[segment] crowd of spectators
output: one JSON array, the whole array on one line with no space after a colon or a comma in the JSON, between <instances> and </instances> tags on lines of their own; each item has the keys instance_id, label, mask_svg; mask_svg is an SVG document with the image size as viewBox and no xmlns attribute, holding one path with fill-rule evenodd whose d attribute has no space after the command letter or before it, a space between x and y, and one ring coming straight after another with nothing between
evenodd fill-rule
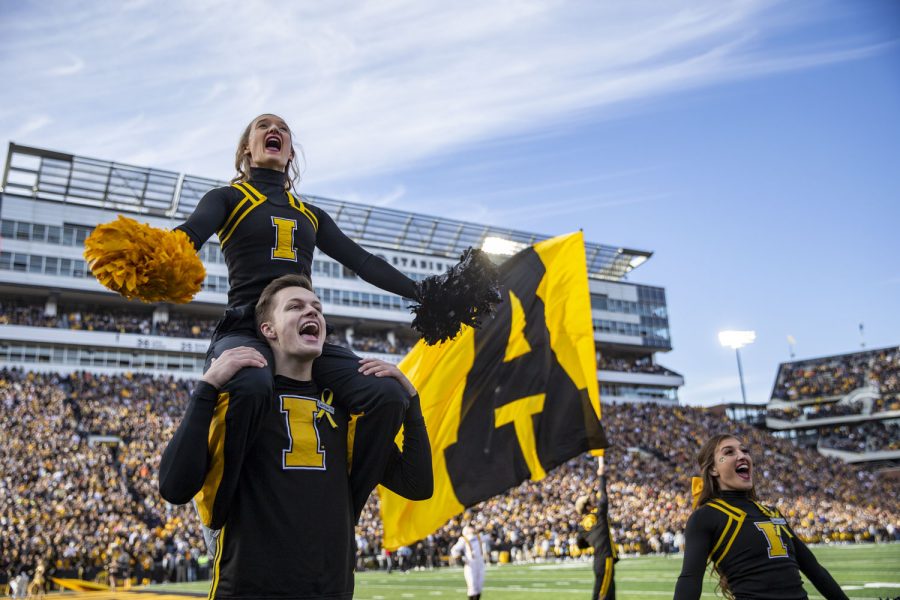
<instances>
[{"instance_id":1,"label":"crowd of spectators","mask_svg":"<svg viewBox=\"0 0 900 600\"><path fill-rule=\"evenodd\" d=\"M15 301L7 299L0 301L0 324L18 325L67 329L206 339L211 339L218 319L176 314L169 314L168 321L153 321L152 310L139 312L116 308L103 311L84 306L58 306L56 316L45 315L45 303ZM341 332L336 332L327 341L363 352L405 355L413 345L396 338L392 343L386 335L363 335L347 336Z\"/></svg>"},{"instance_id":2,"label":"crowd of spectators","mask_svg":"<svg viewBox=\"0 0 900 600\"><path fill-rule=\"evenodd\" d=\"M597 352L597 359L598 369L621 372L675 375L672 371L654 363L651 357L642 357L638 358L626 357L613 357Z\"/></svg>"},{"instance_id":3,"label":"crowd of spectators","mask_svg":"<svg viewBox=\"0 0 900 600\"><path fill-rule=\"evenodd\" d=\"M865 407L864 403L860 402L842 403L844 402L830 402L803 406L792 406L779 409L767 409L767 416L792 421L801 421L851 415L859 415L863 413Z\"/></svg>"},{"instance_id":4,"label":"crowd of spectators","mask_svg":"<svg viewBox=\"0 0 900 600\"><path fill-rule=\"evenodd\" d=\"M374 335L348 335L344 332L340 331L333 331L327 336L326 342L352 349L358 352L365 353L372 353L393 354L402 356L408 353L412 348L412 344L406 343L397 338L392 342L386 333L380 336Z\"/></svg>"},{"instance_id":5,"label":"crowd of spectators","mask_svg":"<svg viewBox=\"0 0 900 600\"><path fill-rule=\"evenodd\" d=\"M875 359L870 376L876 383L882 395L900 394L900 348L896 349L884 350L878 352Z\"/></svg>"},{"instance_id":6,"label":"crowd of spectators","mask_svg":"<svg viewBox=\"0 0 900 600\"><path fill-rule=\"evenodd\" d=\"M819 433L820 445L824 447L853 452L870 452L900 450L900 426L896 422L874 421L851 427L845 426L826 428L820 428Z\"/></svg>"},{"instance_id":7,"label":"crowd of spectators","mask_svg":"<svg viewBox=\"0 0 900 600\"><path fill-rule=\"evenodd\" d=\"M872 413L900 411L900 392L888 395L883 395L873 401L872 408Z\"/></svg>"},{"instance_id":8,"label":"crowd of spectators","mask_svg":"<svg viewBox=\"0 0 900 600\"><path fill-rule=\"evenodd\" d=\"M411 345L405 344L397 340L393 343L385 336L383 337L369 335L365 336L354 335L350 344L350 347L357 351L364 352L393 354L406 355L411 349Z\"/></svg>"},{"instance_id":9,"label":"crowd of spectators","mask_svg":"<svg viewBox=\"0 0 900 600\"><path fill-rule=\"evenodd\" d=\"M6 369L0 371L0 402L5 412L0 435L0 574L32 573L40 560L52 575L104 580L112 572L141 581L190 580L207 576L209 566L193 509L168 505L158 496L156 479L160 454L185 409L191 382L137 375L103 376L83 372L67 376L38 374ZM603 420L612 446L606 455L613 533L621 551L628 553L666 552L680 548L684 524L690 512L690 476L695 473L694 457L702 441L713 432L732 431L743 437L753 452L761 497L782 509L803 538L812 542L869 541L894 537L900 520L900 495L897 484L875 479L871 473L793 446L790 442L735 422L706 409L648 404L616 404L603 407ZM412 567L442 564L464 523L473 522L489 539L494 559L537 560L571 557L579 553L573 541L578 520L574 510L575 497L596 490L596 459L584 455L568 462L540 481L527 483L473 507L430 536L388 557L382 548L377 494L368 503L357 531L361 565Z\"/></svg>"},{"instance_id":10,"label":"crowd of spectators","mask_svg":"<svg viewBox=\"0 0 900 600\"><path fill-rule=\"evenodd\" d=\"M44 563L50 576L105 580L110 570L140 581L174 581L200 577L205 559L204 545L191 506L174 507L162 501L157 491L156 475L163 441L170 437L185 407L189 384L170 379L141 376L48 375L4 369L0 373L0 400L4 413L0 437L0 574L6 577L31 575L39 562Z\"/></svg>"},{"instance_id":11,"label":"crowd of spectators","mask_svg":"<svg viewBox=\"0 0 900 600\"><path fill-rule=\"evenodd\" d=\"M95 306L91 307L75 305L57 307L56 315L51 316L46 314L45 304L6 300L0 301L0 324L4 324L91 331L95 331L192 338L211 338L217 319L183 315L170 315L167 322L155 321L151 310L137 311L115 308L101 311Z\"/></svg>"},{"instance_id":12,"label":"crowd of spectators","mask_svg":"<svg viewBox=\"0 0 900 600\"><path fill-rule=\"evenodd\" d=\"M772 396L776 399L791 401L816 398L825 398L845 395L858 388L868 385L872 385L878 388L881 394L892 394L900 392L900 348L867 351L831 357L783 364L778 374Z\"/></svg>"},{"instance_id":13,"label":"crowd of spectators","mask_svg":"<svg viewBox=\"0 0 900 600\"><path fill-rule=\"evenodd\" d=\"M170 313L167 321L153 321L153 310L136 311L116 307L98 311L97 306L69 305L59 305L54 316L46 315L46 303L35 301L29 302L6 298L0 301L0 324L5 324L92 331L97 331L205 339L212 337L218 319ZM336 330L327 341L362 352L406 355L416 343L396 337L391 342L386 333L371 333L348 336L342 331ZM597 353L598 369L625 372L676 375L672 371L654 363L650 357L610 357Z\"/></svg>"},{"instance_id":14,"label":"crowd of spectators","mask_svg":"<svg viewBox=\"0 0 900 600\"><path fill-rule=\"evenodd\" d=\"M606 453L613 535L623 553L674 552L683 544L683 527L691 511L690 480L695 473L695 454L711 432L735 432L750 446L757 471L755 481L762 498L777 505L787 515L797 532L808 542L870 541L896 539L900 520L900 485L878 480L870 473L794 446L791 442L700 408L643 404L616 404L603 407L603 421L612 446ZM596 459L584 455L567 463L539 482L526 482L519 487L471 508L463 517L452 520L427 540L414 544L412 557L429 556L428 548L434 545L438 556L445 556L466 521L473 521L487 534L496 553L508 552L511 560L536 560L579 555L574 539L578 521L572 504L578 495L597 491ZM372 497L360 525L370 565L380 554L377 498Z\"/></svg>"}]
</instances>

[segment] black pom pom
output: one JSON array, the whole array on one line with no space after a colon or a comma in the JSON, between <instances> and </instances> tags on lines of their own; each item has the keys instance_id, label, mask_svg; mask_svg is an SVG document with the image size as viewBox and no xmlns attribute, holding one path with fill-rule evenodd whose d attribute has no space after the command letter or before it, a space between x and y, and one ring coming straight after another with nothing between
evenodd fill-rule
<instances>
[{"instance_id":1,"label":"black pom pom","mask_svg":"<svg viewBox=\"0 0 900 600\"><path fill-rule=\"evenodd\" d=\"M483 319L492 316L495 305L501 301L497 269L485 253L478 249L467 248L462 255L459 263L449 268L445 274L431 276L418 283L418 304L410 308L415 314L412 325L421 335L427 344L431 345L455 337L463 324L478 328Z\"/></svg>"}]
</instances>

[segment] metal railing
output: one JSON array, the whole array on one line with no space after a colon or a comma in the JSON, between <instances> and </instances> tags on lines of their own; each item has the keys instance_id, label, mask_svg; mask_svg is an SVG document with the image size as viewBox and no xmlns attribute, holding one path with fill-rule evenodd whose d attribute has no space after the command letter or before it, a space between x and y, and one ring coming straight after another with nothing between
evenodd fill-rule
<instances>
[{"instance_id":1,"label":"metal railing","mask_svg":"<svg viewBox=\"0 0 900 600\"><path fill-rule=\"evenodd\" d=\"M185 220L190 215L206 192L227 182L168 171L94 159L10 143L3 179L3 192L45 200L100 208L105 210ZM325 210L347 235L362 245L456 259L468 247L481 247L486 237L498 237L528 245L544 240L551 236L370 206L304 194L305 199ZM585 246L589 277L618 281L649 257L652 253L587 242Z\"/></svg>"}]
</instances>

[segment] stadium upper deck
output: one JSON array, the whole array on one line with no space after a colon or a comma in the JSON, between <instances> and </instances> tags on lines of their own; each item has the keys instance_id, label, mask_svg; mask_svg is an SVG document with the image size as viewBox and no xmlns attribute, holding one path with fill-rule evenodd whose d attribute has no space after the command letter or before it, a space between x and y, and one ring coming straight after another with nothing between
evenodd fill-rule
<instances>
[{"instance_id":1,"label":"stadium upper deck","mask_svg":"<svg viewBox=\"0 0 900 600\"><path fill-rule=\"evenodd\" d=\"M125 301L103 289L91 276L82 258L83 242L96 224L111 221L119 213L129 214L158 227L172 227L187 218L206 191L227 182L172 172L93 159L10 143L0 193L0 302L23 299L43 303L47 317L55 317L59 306L90 304L105 310L150 310ZM602 359L599 375L605 400L677 402L677 390L684 378L655 364L656 352L671 350L665 291L660 287L632 284L623 278L653 255L649 252L588 242L586 248L595 333ZM445 270L468 246L480 247L499 239L512 249L527 246L549 236L306 195L307 200L325 209L348 236L416 280ZM206 344L195 339L97 331L68 332L25 325L0 325L0 360L32 369L69 371L80 367L103 371L137 370L197 376ZM372 287L327 257L317 253L312 271L331 323L351 342L360 334L409 339L410 314L401 298ZM208 319L221 312L228 286L224 261L217 242L211 239L200 252L209 274L194 302L185 306L156 305L148 316L154 324L166 323L170 317Z\"/></svg>"},{"instance_id":2,"label":"stadium upper deck","mask_svg":"<svg viewBox=\"0 0 900 600\"><path fill-rule=\"evenodd\" d=\"M848 462L900 461L900 347L890 347L782 363L779 367L767 412L766 426L806 444L817 446L821 452L836 456Z\"/></svg>"}]
</instances>

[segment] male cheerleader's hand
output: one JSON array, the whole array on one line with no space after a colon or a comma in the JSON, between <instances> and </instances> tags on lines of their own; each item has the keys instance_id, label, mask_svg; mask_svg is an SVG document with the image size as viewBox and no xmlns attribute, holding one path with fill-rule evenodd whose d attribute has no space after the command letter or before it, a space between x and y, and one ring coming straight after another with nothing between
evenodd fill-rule
<instances>
[{"instance_id":1,"label":"male cheerleader's hand","mask_svg":"<svg viewBox=\"0 0 900 600\"><path fill-rule=\"evenodd\" d=\"M241 346L225 350L218 358L213 359L209 368L200 379L218 389L223 386L241 369L247 367L267 367L267 362L264 356L258 351L250 347Z\"/></svg>"},{"instance_id":2,"label":"male cheerleader's hand","mask_svg":"<svg viewBox=\"0 0 900 600\"><path fill-rule=\"evenodd\" d=\"M411 397L417 395L417 390L413 385L397 366L382 360L371 358L364 358L359 361L361 365L358 371L365 375L373 375L377 377L393 377L401 384Z\"/></svg>"}]
</instances>

